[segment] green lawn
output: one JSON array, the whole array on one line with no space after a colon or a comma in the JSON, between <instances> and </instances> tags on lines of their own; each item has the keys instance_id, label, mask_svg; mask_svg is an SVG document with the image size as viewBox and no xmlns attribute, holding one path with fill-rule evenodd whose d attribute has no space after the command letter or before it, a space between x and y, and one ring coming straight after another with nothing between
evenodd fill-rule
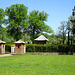
<instances>
[{"instance_id":1,"label":"green lawn","mask_svg":"<svg viewBox=\"0 0 75 75\"><path fill-rule=\"evenodd\" d=\"M29 55L25 54L27 55L17 55L5 57L0 57L0 75L75 75L75 55Z\"/></svg>"}]
</instances>

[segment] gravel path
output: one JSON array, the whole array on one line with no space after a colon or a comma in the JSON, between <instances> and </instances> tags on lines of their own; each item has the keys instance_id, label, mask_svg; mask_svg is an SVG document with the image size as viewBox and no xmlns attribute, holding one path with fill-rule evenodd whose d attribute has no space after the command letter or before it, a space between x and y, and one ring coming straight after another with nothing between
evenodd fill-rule
<instances>
[{"instance_id":1,"label":"gravel path","mask_svg":"<svg viewBox=\"0 0 75 75\"><path fill-rule=\"evenodd\" d=\"M13 55L11 54L3 54L5 55L0 55L0 57L11 56Z\"/></svg>"}]
</instances>

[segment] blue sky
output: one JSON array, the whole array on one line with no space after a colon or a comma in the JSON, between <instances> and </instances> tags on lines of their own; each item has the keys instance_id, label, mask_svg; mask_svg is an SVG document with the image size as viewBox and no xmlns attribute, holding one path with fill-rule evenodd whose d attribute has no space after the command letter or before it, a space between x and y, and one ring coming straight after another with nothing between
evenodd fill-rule
<instances>
[{"instance_id":1,"label":"blue sky","mask_svg":"<svg viewBox=\"0 0 75 75\"><path fill-rule=\"evenodd\" d=\"M8 7L12 5L13 4L24 4L27 8L28 6L28 13L34 10L39 10L41 12L42 11L46 11L44 12L48 13L49 16L48 17L46 24L50 26L54 31L56 34L58 30L58 28L61 24L59 23L62 21L67 21L69 16L71 16L73 7L75 6L75 0L0 0L0 8L6 9L6 7Z\"/></svg>"}]
</instances>

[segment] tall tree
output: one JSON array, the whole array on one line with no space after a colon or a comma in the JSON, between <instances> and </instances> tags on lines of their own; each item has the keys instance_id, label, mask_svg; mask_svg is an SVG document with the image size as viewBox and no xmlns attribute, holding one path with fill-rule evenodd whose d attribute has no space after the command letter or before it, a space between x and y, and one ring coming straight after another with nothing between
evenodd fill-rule
<instances>
[{"instance_id":1,"label":"tall tree","mask_svg":"<svg viewBox=\"0 0 75 75\"><path fill-rule=\"evenodd\" d=\"M33 42L34 44L34 38L36 38L39 33L45 32L52 33L53 32L52 28L45 24L45 21L47 21L48 14L44 12L45 11L40 12L37 10L38 11L34 10L31 12L30 11L29 18L29 27L28 32L30 33L31 39Z\"/></svg>"},{"instance_id":2,"label":"tall tree","mask_svg":"<svg viewBox=\"0 0 75 75\"><path fill-rule=\"evenodd\" d=\"M73 26L72 27L72 31L74 36L75 34L75 7L74 5L74 9L71 10L73 10L72 14L73 15L69 17L69 19L71 22Z\"/></svg>"},{"instance_id":3,"label":"tall tree","mask_svg":"<svg viewBox=\"0 0 75 75\"><path fill-rule=\"evenodd\" d=\"M6 15L7 17L8 15L8 23L9 23L7 27L8 31L10 34L11 35L17 40L21 39L22 34L23 30L24 29L28 27L27 18L27 7L23 5L25 4L16 4L14 5L9 6L11 7L7 7L5 11Z\"/></svg>"},{"instance_id":4,"label":"tall tree","mask_svg":"<svg viewBox=\"0 0 75 75\"><path fill-rule=\"evenodd\" d=\"M4 33L3 29L2 24L4 24L4 20L5 14L4 10L1 8L0 9L0 32L2 35L2 39L4 42Z\"/></svg>"},{"instance_id":5,"label":"tall tree","mask_svg":"<svg viewBox=\"0 0 75 75\"><path fill-rule=\"evenodd\" d=\"M70 22L71 20L72 26L72 30L73 36L75 39L75 7L74 5L74 9L71 10L73 10L72 14L73 15L69 17ZM75 40L74 38L73 41L74 46L75 44Z\"/></svg>"},{"instance_id":6,"label":"tall tree","mask_svg":"<svg viewBox=\"0 0 75 75\"><path fill-rule=\"evenodd\" d=\"M70 16L69 19L71 21L72 25L72 32L74 36L75 34L75 14L74 16Z\"/></svg>"},{"instance_id":7,"label":"tall tree","mask_svg":"<svg viewBox=\"0 0 75 75\"><path fill-rule=\"evenodd\" d=\"M68 32L68 44L69 46L70 36L70 32L71 34L71 46L72 44L72 25L70 21L66 22L67 26L66 24L66 29Z\"/></svg>"},{"instance_id":8,"label":"tall tree","mask_svg":"<svg viewBox=\"0 0 75 75\"><path fill-rule=\"evenodd\" d=\"M65 43L66 35L66 21L62 21L61 24L61 26L57 28L61 31L60 32L63 36L63 45Z\"/></svg>"}]
</instances>

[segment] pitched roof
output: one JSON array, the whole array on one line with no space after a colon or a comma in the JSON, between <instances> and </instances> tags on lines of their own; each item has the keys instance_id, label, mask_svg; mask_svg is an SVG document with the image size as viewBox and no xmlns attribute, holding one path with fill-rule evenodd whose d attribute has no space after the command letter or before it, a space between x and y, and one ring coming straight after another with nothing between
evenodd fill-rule
<instances>
[{"instance_id":1,"label":"pitched roof","mask_svg":"<svg viewBox=\"0 0 75 75\"><path fill-rule=\"evenodd\" d=\"M0 43L7 43L5 42L1 40L0 39Z\"/></svg>"},{"instance_id":2,"label":"pitched roof","mask_svg":"<svg viewBox=\"0 0 75 75\"><path fill-rule=\"evenodd\" d=\"M26 43L21 40L19 40L13 43L24 43L22 44Z\"/></svg>"},{"instance_id":3,"label":"pitched roof","mask_svg":"<svg viewBox=\"0 0 75 75\"><path fill-rule=\"evenodd\" d=\"M34 40L36 41L50 41L42 35L39 36L39 37Z\"/></svg>"}]
</instances>

